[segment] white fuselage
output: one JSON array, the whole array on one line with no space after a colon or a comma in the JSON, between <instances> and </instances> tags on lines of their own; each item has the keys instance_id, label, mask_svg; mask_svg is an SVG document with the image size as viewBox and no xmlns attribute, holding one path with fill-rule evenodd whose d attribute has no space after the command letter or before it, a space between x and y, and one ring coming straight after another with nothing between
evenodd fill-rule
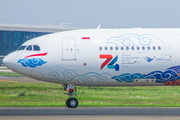
<instances>
[{"instance_id":1,"label":"white fuselage","mask_svg":"<svg viewBox=\"0 0 180 120\"><path fill-rule=\"evenodd\" d=\"M81 86L135 86L154 85L158 86L165 85L180 85L180 58L179 54L180 48L179 46L180 42L180 29L91 29L87 30L78 30L55 33L32 39L26 42L16 51L6 56L3 62L5 66L14 71L21 74L35 79L67 85L70 84Z\"/></svg>"}]
</instances>

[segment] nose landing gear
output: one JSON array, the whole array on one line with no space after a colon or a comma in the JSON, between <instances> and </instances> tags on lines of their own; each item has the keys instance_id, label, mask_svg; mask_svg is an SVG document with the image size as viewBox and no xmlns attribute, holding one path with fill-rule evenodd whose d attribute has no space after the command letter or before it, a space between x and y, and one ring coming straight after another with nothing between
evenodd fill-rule
<instances>
[{"instance_id":1,"label":"nose landing gear","mask_svg":"<svg viewBox=\"0 0 180 120\"><path fill-rule=\"evenodd\" d=\"M64 90L65 90L68 92L64 94L71 96L69 97L71 98L68 98L66 102L66 106L69 108L76 108L78 105L78 100L75 98L72 97L77 95L76 94L75 92L76 90L74 86L75 85L68 85L70 84L64 86Z\"/></svg>"},{"instance_id":2,"label":"nose landing gear","mask_svg":"<svg viewBox=\"0 0 180 120\"><path fill-rule=\"evenodd\" d=\"M66 105L68 108L76 108L78 105L78 100L75 98L69 98L68 100L67 98Z\"/></svg>"}]
</instances>

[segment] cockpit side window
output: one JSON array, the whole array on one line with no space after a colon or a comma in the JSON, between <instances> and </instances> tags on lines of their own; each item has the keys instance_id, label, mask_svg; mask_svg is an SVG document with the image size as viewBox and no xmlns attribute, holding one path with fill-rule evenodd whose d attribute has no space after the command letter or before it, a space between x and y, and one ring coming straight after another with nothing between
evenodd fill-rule
<instances>
[{"instance_id":1,"label":"cockpit side window","mask_svg":"<svg viewBox=\"0 0 180 120\"><path fill-rule=\"evenodd\" d=\"M33 45L34 51L40 51L40 47L37 45Z\"/></svg>"},{"instance_id":2,"label":"cockpit side window","mask_svg":"<svg viewBox=\"0 0 180 120\"><path fill-rule=\"evenodd\" d=\"M40 51L40 46L38 45L27 45L29 46L22 45L24 46L21 46L16 50L19 51L27 49L25 50L29 51Z\"/></svg>"},{"instance_id":3,"label":"cockpit side window","mask_svg":"<svg viewBox=\"0 0 180 120\"><path fill-rule=\"evenodd\" d=\"M21 46L16 50L19 51L23 50L27 47L25 46Z\"/></svg>"},{"instance_id":4,"label":"cockpit side window","mask_svg":"<svg viewBox=\"0 0 180 120\"><path fill-rule=\"evenodd\" d=\"M29 45L26 49L26 50L31 51L32 51L32 45Z\"/></svg>"}]
</instances>

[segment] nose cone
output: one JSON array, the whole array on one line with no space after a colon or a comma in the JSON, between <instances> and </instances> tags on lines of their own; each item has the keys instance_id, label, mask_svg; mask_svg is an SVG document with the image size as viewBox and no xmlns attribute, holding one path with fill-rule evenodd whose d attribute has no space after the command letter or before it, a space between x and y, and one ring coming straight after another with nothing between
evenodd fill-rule
<instances>
[{"instance_id":1,"label":"nose cone","mask_svg":"<svg viewBox=\"0 0 180 120\"><path fill-rule=\"evenodd\" d=\"M7 55L2 61L3 65L5 65L7 68L8 61L7 57L8 59Z\"/></svg>"},{"instance_id":2,"label":"nose cone","mask_svg":"<svg viewBox=\"0 0 180 120\"><path fill-rule=\"evenodd\" d=\"M12 54L10 54L6 56L3 60L3 66L4 64L7 68L12 69L13 69L14 63L15 63L14 59L14 55Z\"/></svg>"}]
</instances>

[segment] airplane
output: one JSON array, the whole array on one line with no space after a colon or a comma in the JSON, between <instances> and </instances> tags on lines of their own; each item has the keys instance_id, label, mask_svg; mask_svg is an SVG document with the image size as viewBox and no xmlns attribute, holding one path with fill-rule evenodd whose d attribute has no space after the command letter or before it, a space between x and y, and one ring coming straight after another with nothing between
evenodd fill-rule
<instances>
[{"instance_id":1,"label":"airplane","mask_svg":"<svg viewBox=\"0 0 180 120\"><path fill-rule=\"evenodd\" d=\"M6 56L3 60L3 64L8 68L20 74L38 80L61 84L66 92L65 94L70 96L65 103L68 108L76 108L79 104L75 93L76 89L75 86L101 86L105 87L112 86L110 87L131 86L173 86L180 85L180 58L178 54L180 50L180 29L176 28L134 28L128 29L87 29L67 31L54 33L31 39L23 44L15 51Z\"/></svg>"}]
</instances>

